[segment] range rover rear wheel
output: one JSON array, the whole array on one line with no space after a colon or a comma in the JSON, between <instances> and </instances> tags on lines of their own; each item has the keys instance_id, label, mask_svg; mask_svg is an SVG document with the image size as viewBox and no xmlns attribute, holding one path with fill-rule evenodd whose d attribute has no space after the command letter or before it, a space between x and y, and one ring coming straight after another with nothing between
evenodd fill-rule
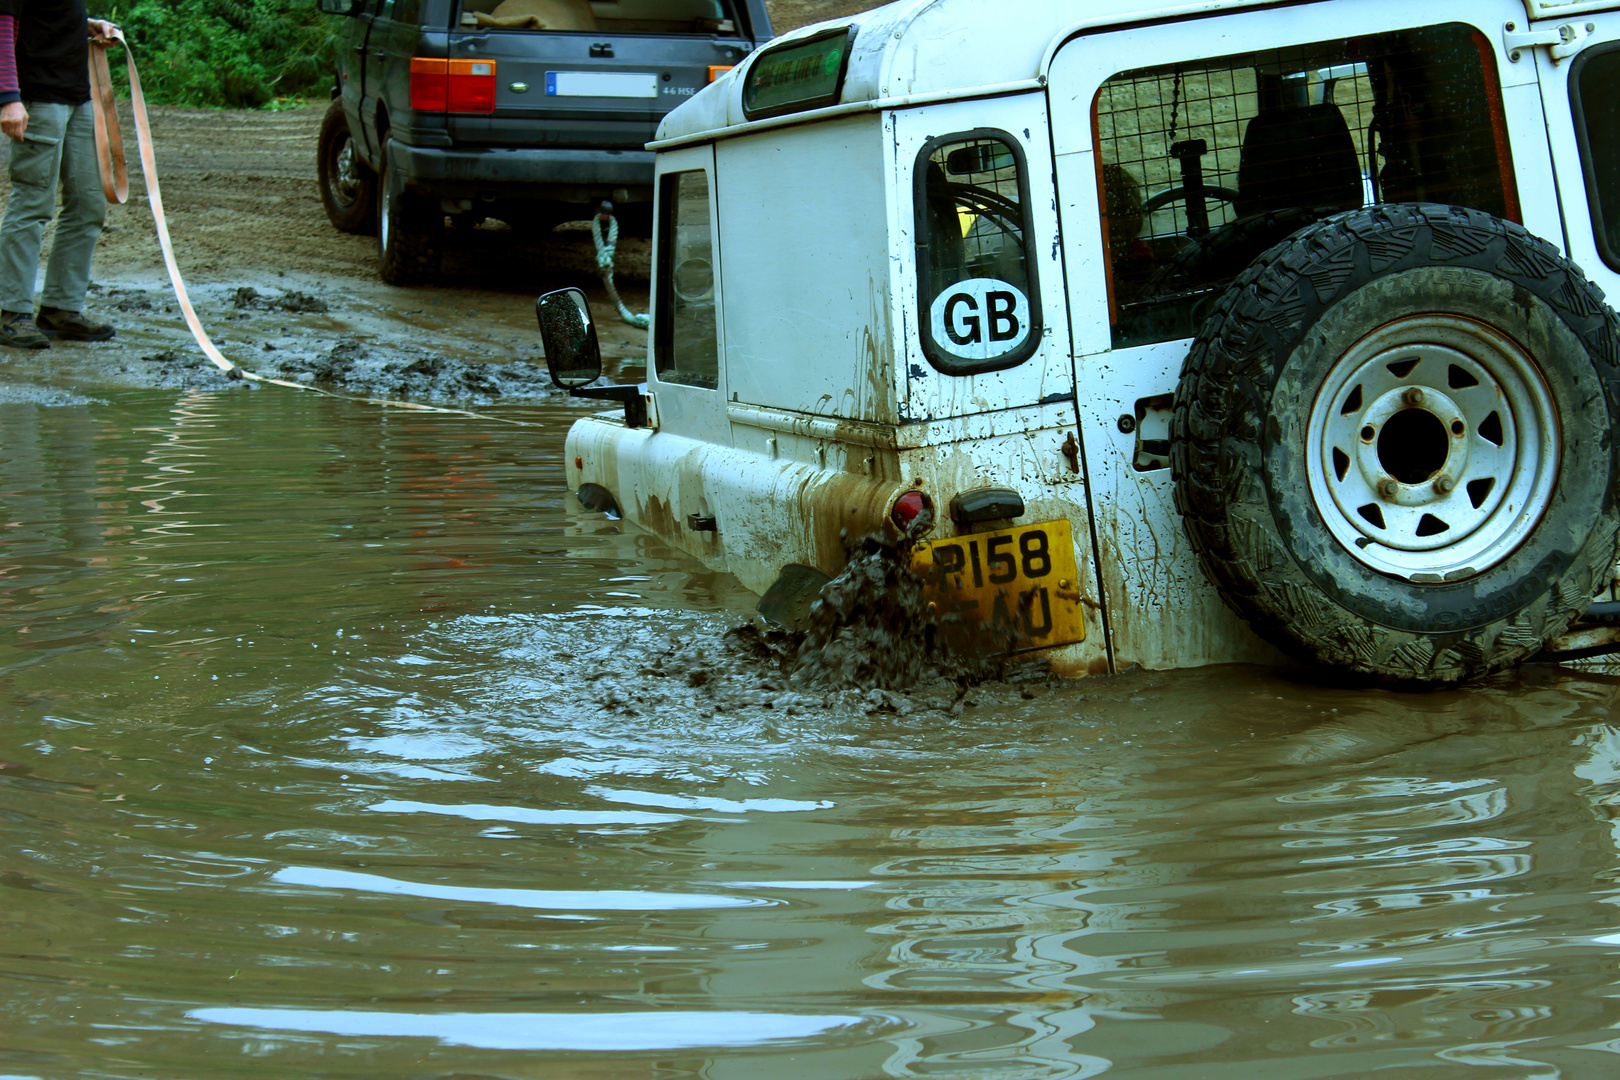
<instances>
[{"instance_id":1,"label":"range rover rear wheel","mask_svg":"<svg viewBox=\"0 0 1620 1080\"><path fill-rule=\"evenodd\" d=\"M1476 210L1432 205L1393 205L1345 213L1306 229L1266 253L1231 285L1196 340L1178 387L1172 433L1177 504L1206 573L1225 599L1258 633L1307 663L1386 680L1449 683L1509 666L1535 653L1583 611L1616 562L1620 522L1615 487L1620 478L1620 322L1578 268L1524 229Z\"/></svg>"},{"instance_id":2,"label":"range rover rear wheel","mask_svg":"<svg viewBox=\"0 0 1620 1080\"><path fill-rule=\"evenodd\" d=\"M357 156L342 101L334 100L326 113L319 132L317 147L318 180L324 209L333 225L343 233L364 234L374 231L378 225L376 211L377 175Z\"/></svg>"},{"instance_id":3,"label":"range rover rear wheel","mask_svg":"<svg viewBox=\"0 0 1620 1080\"><path fill-rule=\"evenodd\" d=\"M397 176L390 157L391 142L384 139L378 206L379 273L383 281L392 285L413 285L426 283L437 277L442 253L444 233L444 216L438 200L404 190L403 177Z\"/></svg>"}]
</instances>

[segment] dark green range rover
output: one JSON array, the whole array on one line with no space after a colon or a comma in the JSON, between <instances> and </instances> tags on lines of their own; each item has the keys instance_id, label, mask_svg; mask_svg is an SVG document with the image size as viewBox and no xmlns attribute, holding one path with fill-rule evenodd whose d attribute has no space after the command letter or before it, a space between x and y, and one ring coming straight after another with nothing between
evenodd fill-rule
<instances>
[{"instance_id":1,"label":"dark green range rover","mask_svg":"<svg viewBox=\"0 0 1620 1080\"><path fill-rule=\"evenodd\" d=\"M662 117L772 36L764 0L319 0L323 11L347 17L339 48L335 94L319 138L318 165L323 203L334 226L349 233L378 233L380 276L391 284L420 283L436 274L447 218L471 225L489 216L529 229L588 216L601 200L611 200L631 228L651 219L654 155L645 149Z\"/></svg>"}]
</instances>

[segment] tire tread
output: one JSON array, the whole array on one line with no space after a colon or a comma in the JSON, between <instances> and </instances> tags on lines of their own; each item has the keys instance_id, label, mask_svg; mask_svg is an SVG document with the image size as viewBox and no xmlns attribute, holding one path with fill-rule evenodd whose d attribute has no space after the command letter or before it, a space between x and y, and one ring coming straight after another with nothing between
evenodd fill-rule
<instances>
[{"instance_id":1,"label":"tire tread","mask_svg":"<svg viewBox=\"0 0 1620 1080\"><path fill-rule=\"evenodd\" d=\"M1337 215L1301 231L1265 253L1238 276L1213 308L1186 359L1176 391L1171 427L1174 500L1202 568L1227 605L1266 638L1308 665L1325 665L1362 677L1402 683L1451 682L1487 674L1525 659L1579 616L1616 559L1620 528L1612 502L1596 534L1564 578L1512 617L1443 638L1378 626L1337 608L1324 614L1325 597L1305 596L1279 568L1294 560L1270 527L1231 513L1239 491L1261 482L1257 419L1266 415L1270 393L1303 327L1311 325L1332 305L1377 278L1422 265L1470 267L1509 280L1551 308L1609 370L1602 373L1613 396L1620 342L1620 323L1598 289L1551 245L1516 225L1475 209L1429 204L1389 204Z\"/></svg>"}]
</instances>

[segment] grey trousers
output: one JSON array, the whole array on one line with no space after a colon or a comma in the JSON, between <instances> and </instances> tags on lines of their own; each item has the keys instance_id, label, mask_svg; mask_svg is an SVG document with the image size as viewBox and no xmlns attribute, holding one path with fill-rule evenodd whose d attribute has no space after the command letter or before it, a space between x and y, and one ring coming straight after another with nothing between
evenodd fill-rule
<instances>
[{"instance_id":1,"label":"grey trousers","mask_svg":"<svg viewBox=\"0 0 1620 1080\"><path fill-rule=\"evenodd\" d=\"M9 142L11 191L0 224L0 309L11 312L33 312L33 295L45 226L55 214L58 185L63 198L44 282L41 305L69 311L81 311L89 282L92 254L105 221L106 207L95 150L92 106L25 102L29 118L24 142Z\"/></svg>"}]
</instances>

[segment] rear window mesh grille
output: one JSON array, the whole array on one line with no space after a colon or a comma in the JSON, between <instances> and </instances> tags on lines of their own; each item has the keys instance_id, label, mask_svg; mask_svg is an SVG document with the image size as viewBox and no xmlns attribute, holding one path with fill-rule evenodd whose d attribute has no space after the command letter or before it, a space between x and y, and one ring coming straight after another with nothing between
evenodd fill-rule
<instances>
[{"instance_id":1,"label":"rear window mesh grille","mask_svg":"<svg viewBox=\"0 0 1620 1080\"><path fill-rule=\"evenodd\" d=\"M1331 213L1377 202L1438 202L1471 206L1516 219L1496 74L1489 44L1470 26L1452 24L1119 73L1102 86L1093 105L1116 346L1191 337L1226 284L1272 243Z\"/></svg>"}]
</instances>

